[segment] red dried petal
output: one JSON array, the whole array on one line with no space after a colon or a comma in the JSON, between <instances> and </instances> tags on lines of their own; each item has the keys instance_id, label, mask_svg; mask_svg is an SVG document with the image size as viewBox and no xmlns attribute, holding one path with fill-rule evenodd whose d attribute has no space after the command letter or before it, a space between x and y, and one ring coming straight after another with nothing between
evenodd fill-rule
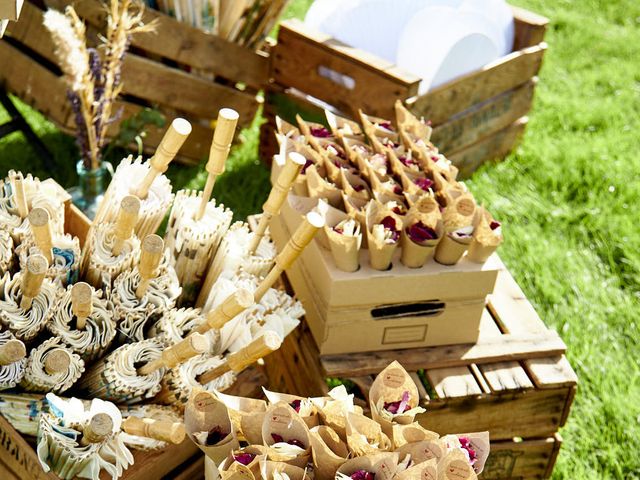
<instances>
[{"instance_id":1,"label":"red dried petal","mask_svg":"<svg viewBox=\"0 0 640 480\"><path fill-rule=\"evenodd\" d=\"M438 238L436 231L432 228L419 221L410 226L406 229L406 233L413 242L420 244L428 240L434 240Z\"/></svg>"}]
</instances>

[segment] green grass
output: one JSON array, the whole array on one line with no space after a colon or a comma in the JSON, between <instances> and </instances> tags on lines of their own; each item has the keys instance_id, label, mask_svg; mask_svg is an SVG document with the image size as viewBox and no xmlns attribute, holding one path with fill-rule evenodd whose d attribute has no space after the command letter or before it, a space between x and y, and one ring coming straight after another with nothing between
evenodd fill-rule
<instances>
[{"instance_id":1,"label":"green grass","mask_svg":"<svg viewBox=\"0 0 640 480\"><path fill-rule=\"evenodd\" d=\"M506 223L506 242L500 254L544 320L561 333L569 348L567 355L580 378L580 387L567 425L561 432L565 440L554 474L554 479L621 479L640 478L640 456L634 451L640 439L640 381L638 324L640 316L640 240L637 211L640 194L638 190L640 107L640 5L636 0L514 0L520 5L550 18L549 43L531 117L522 145L501 164L484 166L468 183L478 198L489 204L494 214ZM215 195L235 210L238 217L258 211L267 191L267 170L257 161L257 124L243 133L246 142L235 149L223 180L216 184ZM10 168L29 170L41 176L52 175L66 185L74 183L73 163L77 155L69 138L60 134L38 114L25 109L28 117L53 152L60 167L54 172L46 172L18 134L0 141L0 175ZM198 169L182 170L173 168L170 174L180 188ZM295 0L286 15L302 16L310 0ZM204 177L200 174L191 184L200 185Z\"/></svg>"}]
</instances>

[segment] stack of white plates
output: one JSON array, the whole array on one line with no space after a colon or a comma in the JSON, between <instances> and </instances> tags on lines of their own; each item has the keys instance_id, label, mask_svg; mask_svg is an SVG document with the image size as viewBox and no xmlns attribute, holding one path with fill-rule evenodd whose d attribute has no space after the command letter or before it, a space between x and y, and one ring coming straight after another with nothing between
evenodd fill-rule
<instances>
[{"instance_id":1,"label":"stack of white plates","mask_svg":"<svg viewBox=\"0 0 640 480\"><path fill-rule=\"evenodd\" d=\"M305 24L328 34L349 45L367 51L391 62L423 79L420 89L422 93L475 70L511 52L514 38L514 24L511 10L504 0L316 0L311 6L305 19Z\"/></svg>"}]
</instances>

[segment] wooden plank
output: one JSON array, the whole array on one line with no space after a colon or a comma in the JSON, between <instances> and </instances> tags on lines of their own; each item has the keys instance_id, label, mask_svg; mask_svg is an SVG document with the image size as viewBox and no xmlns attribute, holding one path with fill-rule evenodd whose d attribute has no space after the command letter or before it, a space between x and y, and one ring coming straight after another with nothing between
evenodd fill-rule
<instances>
[{"instance_id":1,"label":"wooden plank","mask_svg":"<svg viewBox=\"0 0 640 480\"><path fill-rule=\"evenodd\" d=\"M537 14L518 7L511 6L514 17L515 29L514 50L519 50L526 47L537 45L543 41L549 19Z\"/></svg>"},{"instance_id":2,"label":"wooden plank","mask_svg":"<svg viewBox=\"0 0 640 480\"><path fill-rule=\"evenodd\" d=\"M500 95L484 103L473 106L470 110L460 113L451 120L434 128L431 140L445 154L462 149L491 134L505 128L524 115L530 110L533 100L534 89L538 79L535 77L523 85Z\"/></svg>"},{"instance_id":3,"label":"wooden plank","mask_svg":"<svg viewBox=\"0 0 640 480\"><path fill-rule=\"evenodd\" d=\"M477 364L473 363L469 365L469 368L479 386L484 394L490 394L492 390L491 389L487 381L483 376Z\"/></svg>"},{"instance_id":4,"label":"wooden plank","mask_svg":"<svg viewBox=\"0 0 640 480\"><path fill-rule=\"evenodd\" d=\"M12 21L17 21L21 13L21 9L23 5L23 0L0 0L0 19Z\"/></svg>"},{"instance_id":5,"label":"wooden plank","mask_svg":"<svg viewBox=\"0 0 640 480\"><path fill-rule=\"evenodd\" d=\"M510 151L514 149L521 137L528 122L528 117L523 117L504 129L478 141L474 144L462 150L448 154L447 156L460 170L460 177L467 177L474 171L484 162L490 160L499 160L505 157Z\"/></svg>"},{"instance_id":6,"label":"wooden plank","mask_svg":"<svg viewBox=\"0 0 640 480\"><path fill-rule=\"evenodd\" d=\"M516 442L512 441L497 442L491 441L490 452L483 473L479 476L479 480L504 480L527 479L538 479L549 478L553 469L562 442L560 437L552 436L544 439L534 439Z\"/></svg>"},{"instance_id":7,"label":"wooden plank","mask_svg":"<svg viewBox=\"0 0 640 480\"><path fill-rule=\"evenodd\" d=\"M236 82L241 82L259 89L269 81L269 60L266 55L251 50L180 22L148 7L144 12L143 21L148 24L155 20L157 33L145 33L137 34L132 37L132 45L146 51L198 69L203 70ZM79 15L98 28L103 29L106 22L106 13L101 3L95 0L79 0L73 3ZM47 5L61 9L67 4L66 0L45 0Z\"/></svg>"},{"instance_id":8,"label":"wooden plank","mask_svg":"<svg viewBox=\"0 0 640 480\"><path fill-rule=\"evenodd\" d=\"M10 24L7 30L7 35L26 45L35 52L57 65L57 60L54 51L54 45L51 39L51 36L44 26L42 17L44 12L28 1L24 4L21 17L21 21Z\"/></svg>"},{"instance_id":9,"label":"wooden plank","mask_svg":"<svg viewBox=\"0 0 640 480\"><path fill-rule=\"evenodd\" d=\"M171 472L170 478L174 480L200 480L205 478L204 467L204 460L205 456L202 454L197 456L186 464Z\"/></svg>"},{"instance_id":10,"label":"wooden plank","mask_svg":"<svg viewBox=\"0 0 640 480\"><path fill-rule=\"evenodd\" d=\"M528 81L537 74L541 66L546 44L538 45L514 52L479 70L436 88L426 94L409 101L408 106L416 115L432 121L433 125L437 126L447 121L456 114L514 88Z\"/></svg>"},{"instance_id":11,"label":"wooden plank","mask_svg":"<svg viewBox=\"0 0 640 480\"><path fill-rule=\"evenodd\" d=\"M281 85L298 89L352 115L360 108L370 114L389 118L393 113L393 104L396 99L405 99L415 94L419 81L418 77L409 78L405 75L398 75L397 70L387 71L391 66L364 57L355 49L347 47L325 35L311 33L298 22L288 21L282 24L279 33L278 44L274 49L272 57L272 73L275 82Z\"/></svg>"},{"instance_id":12,"label":"wooden plank","mask_svg":"<svg viewBox=\"0 0 640 480\"><path fill-rule=\"evenodd\" d=\"M553 357L545 358L524 360L524 364L537 388L554 388L560 386L573 386L577 384L578 378L565 356L563 355Z\"/></svg>"},{"instance_id":13,"label":"wooden plank","mask_svg":"<svg viewBox=\"0 0 640 480\"><path fill-rule=\"evenodd\" d=\"M425 370L426 375L430 383L440 398L454 398L476 396L481 395L483 392L468 367L450 367L452 368L432 369Z\"/></svg>"},{"instance_id":14,"label":"wooden plank","mask_svg":"<svg viewBox=\"0 0 640 480\"><path fill-rule=\"evenodd\" d=\"M516 335L506 334L494 339L485 340L474 345L456 345L427 347L411 349L329 355L324 355L319 359L326 376L342 377L375 374L383 370L389 363L398 358L402 358L403 366L408 370L416 371L422 368L431 369L466 366L472 363L482 364L503 361L515 361L534 358L543 358L564 353L567 347L555 331L526 335Z\"/></svg>"},{"instance_id":15,"label":"wooden plank","mask_svg":"<svg viewBox=\"0 0 640 480\"><path fill-rule=\"evenodd\" d=\"M510 390L520 390L533 388L533 384L527 375L525 371L518 362L500 362L478 366L486 381L493 392L502 392Z\"/></svg>"},{"instance_id":16,"label":"wooden plank","mask_svg":"<svg viewBox=\"0 0 640 480\"><path fill-rule=\"evenodd\" d=\"M17 431L0 415L0 478L5 478L5 471L8 478L10 474L18 478L36 480L58 480L57 476L51 473L45 474L41 467L36 452Z\"/></svg>"}]
</instances>

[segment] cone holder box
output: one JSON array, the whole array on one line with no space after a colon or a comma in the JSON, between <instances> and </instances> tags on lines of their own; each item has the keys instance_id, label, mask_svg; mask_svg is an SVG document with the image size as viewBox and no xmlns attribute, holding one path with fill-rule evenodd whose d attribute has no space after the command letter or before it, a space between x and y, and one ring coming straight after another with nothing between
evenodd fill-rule
<instances>
[{"instance_id":1,"label":"cone holder box","mask_svg":"<svg viewBox=\"0 0 640 480\"><path fill-rule=\"evenodd\" d=\"M454 266L443 266L430 259L422 268L411 269L401 264L398 250L389 271L373 270L368 264L368 251L360 250L360 269L355 272L344 272L336 268L330 251L323 248L316 239L305 249L300 257L286 273L295 293L304 305L308 325L322 354L375 351L441 345L475 343L479 334L480 319L484 309L486 296L493 291L501 261L495 253L485 264L477 264L464 259ZM269 225L271 235L278 248L282 248L301 220L300 214L286 200L279 216L273 217Z\"/></svg>"}]
</instances>

